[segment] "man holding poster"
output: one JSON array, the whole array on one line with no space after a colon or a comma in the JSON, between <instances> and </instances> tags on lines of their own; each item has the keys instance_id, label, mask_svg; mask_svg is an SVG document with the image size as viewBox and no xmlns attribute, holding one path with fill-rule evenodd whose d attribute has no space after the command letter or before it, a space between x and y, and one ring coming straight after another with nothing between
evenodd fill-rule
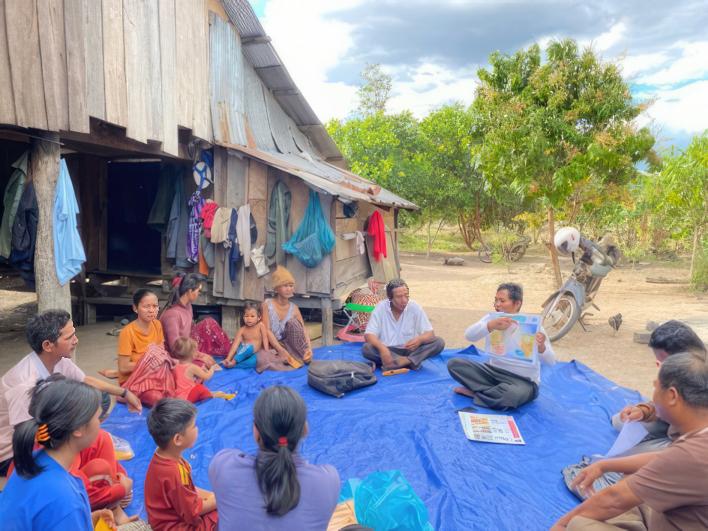
<instances>
[{"instance_id":1,"label":"man holding poster","mask_svg":"<svg viewBox=\"0 0 708 531\"><path fill-rule=\"evenodd\" d=\"M490 358L487 363L480 363L461 358L453 358L448 363L448 370L451 376L464 387L455 387L455 392L473 398L477 405L492 409L504 410L516 408L536 398L540 381L540 361L549 364L555 364L555 356L538 316L526 315L497 316L489 314L466 330L465 336L468 341L476 341L486 337ZM504 283L498 287L494 302L494 311L506 314L519 314L523 301L523 291L520 285L513 283Z\"/></svg>"}]
</instances>

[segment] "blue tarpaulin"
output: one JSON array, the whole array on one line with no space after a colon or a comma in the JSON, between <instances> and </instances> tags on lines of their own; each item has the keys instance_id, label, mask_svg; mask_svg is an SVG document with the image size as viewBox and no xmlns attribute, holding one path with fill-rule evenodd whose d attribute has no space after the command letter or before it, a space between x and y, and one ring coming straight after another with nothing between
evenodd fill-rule
<instances>
[{"instance_id":1,"label":"blue tarpaulin","mask_svg":"<svg viewBox=\"0 0 708 531\"><path fill-rule=\"evenodd\" d=\"M473 404L470 399L451 392L456 383L447 374L446 363L453 356L464 356L474 360L483 360L473 346L462 352L448 351L424 363L421 370L391 377L380 377L377 384L336 399L308 387L306 370L258 375L252 370L231 369L218 372L208 384L211 389L239 393L233 401L214 399L198 404L199 441L185 456L191 463L195 485L210 489L207 473L210 460L221 448L234 447L253 454L257 451L252 432L252 406L261 390L274 384L289 385L301 393L307 403L310 434L301 445L301 453L311 463L335 465L343 482L350 478L363 477L376 470L399 469L428 508L431 525L438 530L548 529L555 520L578 503L564 485L560 469L588 454L607 452L616 435L609 418L626 404L640 401L640 394L620 387L576 361L543 368L540 395L535 401L512 413L527 444L523 447L467 441L456 411ZM129 441L137 456L122 463L134 481L134 498L127 514L145 514L143 504L143 480L155 446L146 429L147 410L141 415L131 414L120 405L103 425L105 429ZM315 359L361 359L360 345L352 344L315 349ZM480 413L494 413L480 407Z\"/></svg>"}]
</instances>

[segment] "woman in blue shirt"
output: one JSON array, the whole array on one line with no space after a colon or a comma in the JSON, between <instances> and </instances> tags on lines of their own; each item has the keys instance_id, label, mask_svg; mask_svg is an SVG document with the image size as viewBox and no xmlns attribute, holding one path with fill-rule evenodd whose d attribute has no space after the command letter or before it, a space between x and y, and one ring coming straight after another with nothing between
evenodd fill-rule
<instances>
[{"instance_id":1,"label":"woman in blue shirt","mask_svg":"<svg viewBox=\"0 0 708 531\"><path fill-rule=\"evenodd\" d=\"M3 528L20 531L37 529L68 530L93 530L93 523L87 493L82 481L68 472L69 467L81 451L91 445L99 433L100 395L96 389L78 381L64 379L61 375L54 375L46 380L40 381L34 389L29 411L33 418L18 425L13 435L13 445L15 472L9 479L0 498L0 520ZM108 511L96 511L94 518L103 517L109 525L113 525L112 513ZM36 442L42 449L33 452Z\"/></svg>"}]
</instances>

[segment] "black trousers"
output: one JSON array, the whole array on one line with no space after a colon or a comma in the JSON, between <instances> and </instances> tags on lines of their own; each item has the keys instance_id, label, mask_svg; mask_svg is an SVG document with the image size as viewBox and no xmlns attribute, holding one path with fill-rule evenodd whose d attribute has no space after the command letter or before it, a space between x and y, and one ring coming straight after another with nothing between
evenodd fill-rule
<instances>
[{"instance_id":1,"label":"black trousers","mask_svg":"<svg viewBox=\"0 0 708 531\"><path fill-rule=\"evenodd\" d=\"M492 409L503 410L516 408L535 399L538 395L538 386L535 382L506 370L491 366L485 363L475 362L460 358L454 358L448 361L448 371L453 378L475 394L474 402L479 406Z\"/></svg>"},{"instance_id":2,"label":"black trousers","mask_svg":"<svg viewBox=\"0 0 708 531\"><path fill-rule=\"evenodd\" d=\"M389 349L394 356L403 356L408 358L411 362L411 368L418 369L424 360L438 354L444 349L445 345L443 338L435 337L431 342L421 344L416 350L411 350L400 347L389 347ZM365 343L362 348L364 357L376 363L377 366L382 365L380 353L377 349L368 343Z\"/></svg>"}]
</instances>

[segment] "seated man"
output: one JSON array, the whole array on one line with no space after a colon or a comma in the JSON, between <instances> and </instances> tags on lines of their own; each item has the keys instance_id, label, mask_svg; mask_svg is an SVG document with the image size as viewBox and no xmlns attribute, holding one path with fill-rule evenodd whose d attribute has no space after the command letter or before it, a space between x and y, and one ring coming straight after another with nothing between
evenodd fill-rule
<instances>
[{"instance_id":1,"label":"seated man","mask_svg":"<svg viewBox=\"0 0 708 531\"><path fill-rule=\"evenodd\" d=\"M78 342L75 329L69 313L62 310L48 310L31 318L26 325L26 337L33 350L5 374L0 380L0 476L6 476L13 457L12 440L15 425L30 419L29 408L30 398L29 391L34 388L38 379L46 379L52 374L60 373L69 379L81 381L111 395L122 398L132 408L139 412L142 407L137 397L129 391L101 380L87 376L70 360Z\"/></svg>"},{"instance_id":2,"label":"seated man","mask_svg":"<svg viewBox=\"0 0 708 531\"><path fill-rule=\"evenodd\" d=\"M654 383L654 402L658 416L674 428L680 436L668 447L658 451L600 461L592 464L578 474L573 485L582 492L587 490L591 495L593 482L607 471L628 474L625 479L593 495L580 505L559 519L553 530L630 529L634 530L657 529L708 529L708 366L704 352L674 354L665 360Z\"/></svg>"},{"instance_id":3,"label":"seated man","mask_svg":"<svg viewBox=\"0 0 708 531\"><path fill-rule=\"evenodd\" d=\"M456 393L471 397L477 405L491 409L506 410L518 407L537 398L541 375L539 359L550 366L555 363L555 355L542 326L535 338L539 357L532 363L523 360L505 359L492 357L486 364L461 358L454 358L448 361L448 370L451 376L463 386L453 389ZM502 283L497 289L494 302L494 311L510 314L519 313L523 302L523 290L521 285L513 283ZM494 330L506 330L515 322L509 317L499 317L492 320L489 314L466 330L465 338L472 342L486 337Z\"/></svg>"},{"instance_id":4,"label":"seated man","mask_svg":"<svg viewBox=\"0 0 708 531\"><path fill-rule=\"evenodd\" d=\"M642 441L619 456L620 457L658 450L669 445L675 436L674 430L664 421L657 418L653 402L647 402L628 406L612 417L612 424L620 432L625 422L641 422L648 433ZM706 350L702 341L690 327L679 321L672 320L664 323L655 329L650 336L649 346L653 351L658 367L669 357L674 354L689 351L706 354ZM571 489L571 485L579 471L590 464L592 458L585 456L580 463L567 466L563 470L563 474L566 485L583 501L587 496L575 489ZM606 487L615 483L622 479L622 474L608 473L599 478L594 486L595 490Z\"/></svg>"},{"instance_id":5,"label":"seated man","mask_svg":"<svg viewBox=\"0 0 708 531\"><path fill-rule=\"evenodd\" d=\"M652 333L648 344L655 356L658 368L671 355L682 352L692 351L706 354L706 348L700 337L687 325L677 320L670 320L657 327ZM647 437L638 445L629 451L627 455L658 449L666 446L671 443L669 425L656 417L656 412L652 402L647 402L625 407L622 411L612 417L613 426L620 432L624 423L634 421L639 421L643 423L648 432Z\"/></svg>"},{"instance_id":6,"label":"seated man","mask_svg":"<svg viewBox=\"0 0 708 531\"><path fill-rule=\"evenodd\" d=\"M444 348L444 340L435 336L433 328L424 311L417 303L409 299L409 288L402 279L393 279L386 286L387 299L377 304L371 315L365 331L365 343L362 350L364 357L382 366L385 370L409 367L415 370L419 369L424 360L440 353Z\"/></svg>"}]
</instances>

